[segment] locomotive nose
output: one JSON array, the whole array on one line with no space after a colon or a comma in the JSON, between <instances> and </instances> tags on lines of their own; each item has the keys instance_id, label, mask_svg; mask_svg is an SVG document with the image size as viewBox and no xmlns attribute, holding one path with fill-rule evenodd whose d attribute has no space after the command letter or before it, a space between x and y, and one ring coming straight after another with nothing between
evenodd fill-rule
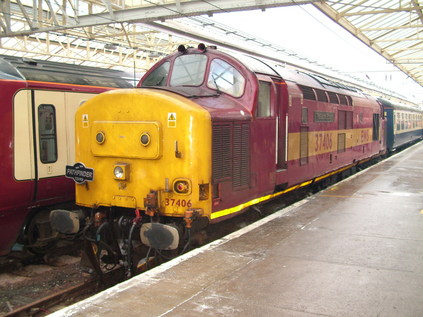
<instances>
[{"instance_id":1,"label":"locomotive nose","mask_svg":"<svg viewBox=\"0 0 423 317\"><path fill-rule=\"evenodd\" d=\"M117 90L98 96L88 101L77 110L76 124L77 140L76 161L91 169L94 177L86 184L78 184L76 188L76 200L79 205L92 208L103 207L116 207L141 210L148 214L167 214L177 217L183 217L185 211L190 208L209 210L209 197L211 170L211 118L209 113L189 99L174 93L150 89ZM151 191L155 193L154 205L147 199Z\"/></svg>"}]
</instances>

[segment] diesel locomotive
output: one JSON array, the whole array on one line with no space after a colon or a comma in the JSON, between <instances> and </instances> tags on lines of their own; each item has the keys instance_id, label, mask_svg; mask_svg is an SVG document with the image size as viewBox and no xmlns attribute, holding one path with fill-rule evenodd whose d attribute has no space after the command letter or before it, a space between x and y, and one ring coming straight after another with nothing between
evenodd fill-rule
<instances>
[{"instance_id":1,"label":"diesel locomotive","mask_svg":"<svg viewBox=\"0 0 423 317\"><path fill-rule=\"evenodd\" d=\"M67 174L76 180L76 203L82 208L76 211L54 210L50 216L54 229L69 235L83 231L85 239L91 243L91 259L109 264L124 264L132 271L140 259L153 250L159 253L185 251L197 232L209 224L218 222L240 214L248 208L299 188L327 181L335 174L351 169L373 158L382 157L388 153L388 144L393 149L399 145L398 133L407 133L406 142L422 139L422 111L405 108L399 110L392 102L377 99L354 87L311 73L272 65L252 57L226 53L200 44L198 48L180 47L177 52L161 60L140 80L137 88L111 91L95 96L78 108L75 118L76 136L76 165L67 167ZM387 135L391 136L392 142L387 142Z\"/></svg>"},{"instance_id":2,"label":"diesel locomotive","mask_svg":"<svg viewBox=\"0 0 423 317\"><path fill-rule=\"evenodd\" d=\"M41 253L49 249L58 235L52 231L49 222L49 214L52 209L74 201L74 184L72 180L65 178L65 165L74 163L74 114L80 104L97 94L113 88L123 87L128 88L133 85L126 79L127 75L123 72L44 61L8 56L0 56L0 158L1 162L0 167L0 255L7 255L15 244L16 251L29 250L36 253Z\"/></svg>"}]
</instances>

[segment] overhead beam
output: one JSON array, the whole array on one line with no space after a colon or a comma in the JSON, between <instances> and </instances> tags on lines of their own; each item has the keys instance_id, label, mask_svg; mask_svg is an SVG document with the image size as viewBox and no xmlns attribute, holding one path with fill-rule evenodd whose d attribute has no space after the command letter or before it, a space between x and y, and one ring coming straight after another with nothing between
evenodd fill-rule
<instances>
[{"instance_id":1,"label":"overhead beam","mask_svg":"<svg viewBox=\"0 0 423 317\"><path fill-rule=\"evenodd\" d=\"M411 24L409 23L405 25L398 25L390 27L389 26L375 27L371 28L371 27L366 28L362 28L360 29L364 32L383 31L393 30L410 29L421 29L421 24ZM417 21L416 19L415 21L411 21L411 23L413 23Z\"/></svg>"},{"instance_id":2,"label":"overhead beam","mask_svg":"<svg viewBox=\"0 0 423 317\"><path fill-rule=\"evenodd\" d=\"M155 4L147 6L120 10L111 10L110 2L106 0L104 2L108 10L104 13L79 16L76 13L73 18L69 17L67 25L54 25L45 27L41 27L35 30L28 29L24 30L14 31L8 27L6 31L0 32L0 37L31 35L36 32L47 32L64 30L74 28L82 28L113 23L137 23L148 22L194 16L205 14L210 16L217 13L240 11L297 5L313 3L319 0L237 0L215 0L201 1L197 0L185 1L176 1L172 3L159 4Z\"/></svg>"},{"instance_id":3,"label":"overhead beam","mask_svg":"<svg viewBox=\"0 0 423 317\"><path fill-rule=\"evenodd\" d=\"M423 7L418 5L414 5L414 6L383 9L376 10L362 11L346 13L342 13L341 16L346 17L369 15L386 14L388 14L400 12L408 12L418 10L422 10L423 8Z\"/></svg>"}]
</instances>

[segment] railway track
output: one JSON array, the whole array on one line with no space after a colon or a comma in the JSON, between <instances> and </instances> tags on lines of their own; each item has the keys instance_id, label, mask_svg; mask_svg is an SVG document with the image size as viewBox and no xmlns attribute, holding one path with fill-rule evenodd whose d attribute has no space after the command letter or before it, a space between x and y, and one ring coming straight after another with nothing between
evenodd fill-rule
<instances>
[{"instance_id":1,"label":"railway track","mask_svg":"<svg viewBox=\"0 0 423 317\"><path fill-rule=\"evenodd\" d=\"M44 316L64 306L63 304L69 305L85 298L96 293L99 289L99 283L98 279L92 279L92 280L85 282L79 284L45 297L29 304L21 307L3 316L7 317L36 316ZM57 309L51 309L55 307Z\"/></svg>"}]
</instances>

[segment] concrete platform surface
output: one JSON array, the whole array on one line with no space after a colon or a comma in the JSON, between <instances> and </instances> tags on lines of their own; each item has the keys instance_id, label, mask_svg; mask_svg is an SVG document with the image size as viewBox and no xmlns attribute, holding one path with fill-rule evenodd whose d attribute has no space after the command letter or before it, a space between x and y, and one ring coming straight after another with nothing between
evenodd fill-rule
<instances>
[{"instance_id":1,"label":"concrete platform surface","mask_svg":"<svg viewBox=\"0 0 423 317\"><path fill-rule=\"evenodd\" d=\"M277 316L423 316L423 142L330 188L209 245L196 250L81 302L53 314L54 316Z\"/></svg>"}]
</instances>

